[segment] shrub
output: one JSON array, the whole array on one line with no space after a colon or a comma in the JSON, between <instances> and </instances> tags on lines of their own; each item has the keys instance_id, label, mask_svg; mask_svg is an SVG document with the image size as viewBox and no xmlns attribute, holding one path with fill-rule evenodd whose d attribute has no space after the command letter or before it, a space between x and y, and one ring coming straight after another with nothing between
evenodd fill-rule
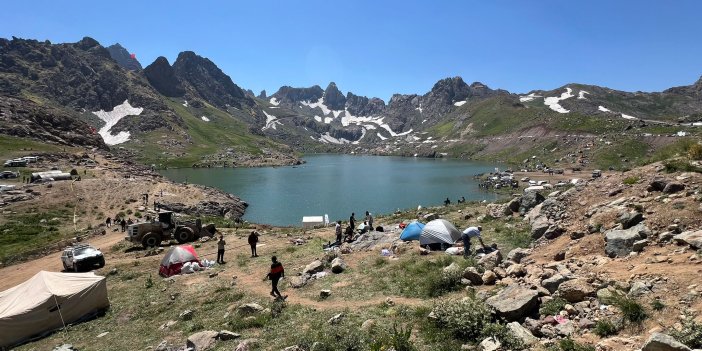
<instances>
[{"instance_id":1,"label":"shrub","mask_svg":"<svg viewBox=\"0 0 702 351\"><path fill-rule=\"evenodd\" d=\"M144 286L147 289L153 287L154 283L151 274L150 273L146 280Z\"/></svg>"},{"instance_id":2,"label":"shrub","mask_svg":"<svg viewBox=\"0 0 702 351\"><path fill-rule=\"evenodd\" d=\"M141 218L142 216L142 214L138 211L134 213L134 216L137 218Z\"/></svg>"},{"instance_id":3,"label":"shrub","mask_svg":"<svg viewBox=\"0 0 702 351\"><path fill-rule=\"evenodd\" d=\"M404 329L400 326L399 329L395 323L388 337L387 346L381 349L393 349L397 351L413 351L417 350L417 349L410 340L412 330L411 326Z\"/></svg>"},{"instance_id":4,"label":"shrub","mask_svg":"<svg viewBox=\"0 0 702 351\"><path fill-rule=\"evenodd\" d=\"M561 339L559 343L559 347L561 351L595 351L595 347L588 345L580 344L569 338L565 339Z\"/></svg>"},{"instance_id":5,"label":"shrub","mask_svg":"<svg viewBox=\"0 0 702 351\"><path fill-rule=\"evenodd\" d=\"M609 303L619 308L623 315L625 321L636 324L641 324L648 316L645 310L642 305L635 300L626 296L626 295L618 293L614 293L609 299L607 299Z\"/></svg>"},{"instance_id":6,"label":"shrub","mask_svg":"<svg viewBox=\"0 0 702 351\"><path fill-rule=\"evenodd\" d=\"M488 323L483 330L481 338L492 337L500 341L503 348L510 350L522 350L526 348L526 345L519 339L513 335L505 325L494 323Z\"/></svg>"},{"instance_id":7,"label":"shrub","mask_svg":"<svg viewBox=\"0 0 702 351\"><path fill-rule=\"evenodd\" d=\"M640 178L637 176L632 176L625 178L623 181L624 184L631 185L636 184L639 180Z\"/></svg>"},{"instance_id":8,"label":"shrub","mask_svg":"<svg viewBox=\"0 0 702 351\"><path fill-rule=\"evenodd\" d=\"M662 310L666 307L660 300L656 299L651 302L651 306L653 310L658 311Z\"/></svg>"},{"instance_id":9,"label":"shrub","mask_svg":"<svg viewBox=\"0 0 702 351\"><path fill-rule=\"evenodd\" d=\"M435 323L439 326L444 328L457 338L464 340L474 340L483 334L483 329L490 321L490 312L487 306L481 301L474 297L470 297L459 300L451 299L445 299L437 301L434 306L433 312L436 317Z\"/></svg>"},{"instance_id":10,"label":"shrub","mask_svg":"<svg viewBox=\"0 0 702 351\"><path fill-rule=\"evenodd\" d=\"M688 162L681 160L672 160L674 161L669 161L664 164L664 169L666 173L683 172L693 172L702 173L702 168L693 165Z\"/></svg>"},{"instance_id":11,"label":"shrub","mask_svg":"<svg viewBox=\"0 0 702 351\"><path fill-rule=\"evenodd\" d=\"M689 315L683 322L681 328L672 330L670 334L677 340L684 344L693 349L698 349L702 348L702 323L698 323Z\"/></svg>"},{"instance_id":12,"label":"shrub","mask_svg":"<svg viewBox=\"0 0 702 351\"><path fill-rule=\"evenodd\" d=\"M426 294L430 297L438 297L448 292L456 290L461 287L462 269L442 271L442 273L433 275L426 277Z\"/></svg>"},{"instance_id":13,"label":"shrub","mask_svg":"<svg viewBox=\"0 0 702 351\"><path fill-rule=\"evenodd\" d=\"M541 305L541 307L539 311L540 315L548 316L552 316L558 314L564 308L567 303L567 301L561 298L555 298Z\"/></svg>"},{"instance_id":14,"label":"shrub","mask_svg":"<svg viewBox=\"0 0 702 351\"><path fill-rule=\"evenodd\" d=\"M609 320L605 319L601 319L596 323L594 331L595 334L601 337L605 337L616 334L618 331L615 325Z\"/></svg>"},{"instance_id":15,"label":"shrub","mask_svg":"<svg viewBox=\"0 0 702 351\"><path fill-rule=\"evenodd\" d=\"M702 146L698 143L694 143L696 144L691 145L688 150L688 157L692 160L702 160Z\"/></svg>"}]
</instances>

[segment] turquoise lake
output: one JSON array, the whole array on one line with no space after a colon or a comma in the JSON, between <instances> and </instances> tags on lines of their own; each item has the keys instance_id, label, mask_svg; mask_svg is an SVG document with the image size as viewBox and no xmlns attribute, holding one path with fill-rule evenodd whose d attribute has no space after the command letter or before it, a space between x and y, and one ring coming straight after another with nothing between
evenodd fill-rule
<instances>
[{"instance_id":1,"label":"turquoise lake","mask_svg":"<svg viewBox=\"0 0 702 351\"><path fill-rule=\"evenodd\" d=\"M449 159L404 158L400 157L340 155L323 154L304 156L305 164L297 166L252 168L171 169L160 171L163 175L175 181L193 183L215 187L239 197L250 204L243 219L256 223L262 223L280 226L301 226L302 217L328 214L331 222L340 219L346 221L354 211L357 219L362 221L366 210L376 214L388 214L395 210L440 205L448 196L453 203L463 195L467 200L494 200L497 196L479 189L474 175L495 170L495 164Z\"/></svg>"}]
</instances>

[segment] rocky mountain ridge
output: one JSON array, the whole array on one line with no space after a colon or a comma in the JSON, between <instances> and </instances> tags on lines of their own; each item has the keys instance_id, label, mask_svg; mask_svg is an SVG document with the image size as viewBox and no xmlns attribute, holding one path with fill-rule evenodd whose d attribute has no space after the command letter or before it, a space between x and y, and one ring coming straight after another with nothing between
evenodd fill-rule
<instances>
[{"instance_id":1,"label":"rocky mountain ridge","mask_svg":"<svg viewBox=\"0 0 702 351\"><path fill-rule=\"evenodd\" d=\"M133 71L141 71L142 67L139 61L123 47L118 43L116 43L106 48L110 54L111 57L121 66L126 69Z\"/></svg>"}]
</instances>

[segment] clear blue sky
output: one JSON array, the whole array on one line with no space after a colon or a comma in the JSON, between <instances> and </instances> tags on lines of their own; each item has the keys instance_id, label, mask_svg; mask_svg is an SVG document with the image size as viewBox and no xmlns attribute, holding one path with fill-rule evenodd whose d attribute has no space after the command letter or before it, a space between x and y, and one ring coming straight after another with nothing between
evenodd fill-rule
<instances>
[{"instance_id":1,"label":"clear blue sky","mask_svg":"<svg viewBox=\"0 0 702 351\"><path fill-rule=\"evenodd\" d=\"M162 54L172 63L180 51L191 50L212 60L240 86L258 92L264 88L270 94L282 85L307 86L335 81L342 91L388 99L392 93L426 93L438 79L458 75L468 82L481 81L492 87L524 92L535 89L552 89L571 82L595 84L623 90L657 91L673 86L692 84L702 75L702 1L559 1L503 1L497 0L465 1L303 0L277 1L39 1L4 1L0 13L0 37L13 36L58 42L74 42L85 36L93 37L106 46L118 42L135 54L144 67Z\"/></svg>"}]
</instances>

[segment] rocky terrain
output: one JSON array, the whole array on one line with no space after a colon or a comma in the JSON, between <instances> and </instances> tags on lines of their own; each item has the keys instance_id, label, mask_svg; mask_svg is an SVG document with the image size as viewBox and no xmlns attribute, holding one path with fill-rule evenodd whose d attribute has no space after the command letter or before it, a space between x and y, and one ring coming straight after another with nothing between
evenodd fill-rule
<instances>
[{"instance_id":1,"label":"rocky terrain","mask_svg":"<svg viewBox=\"0 0 702 351\"><path fill-rule=\"evenodd\" d=\"M605 172L603 176L556 190L519 192L506 201L485 204L469 203L392 214L375 219L386 230L365 234L333 251L323 251L321 246L333 238L333 227L308 230L252 225L242 228L220 228L228 242L227 263L198 273L166 279L154 277L161 256L118 243L120 234L108 229L105 237L93 239L107 244L108 265L97 272L107 276L112 308L107 315L18 348L27 350L69 343L77 350L124 346L165 350L259 350L376 349L380 347L402 350L685 350L700 349L702 299L698 282L702 267L702 172L678 170L685 163L693 170L700 164L678 159L621 172ZM415 219L425 221L443 217L460 228L482 224L484 242L493 249L476 251L469 260L461 258L461 245L456 245L457 256L427 251L414 242L401 242L397 225ZM269 300L267 282L261 280L268 270L270 255L277 255L287 267L281 290L289 297L284 303ZM59 261L50 257L0 269L0 274L11 278L0 283L1 290L47 266L58 269ZM250 258L246 238L252 229L261 232L260 258ZM205 240L195 246L201 257L210 258L217 244ZM177 205L168 205L185 210L189 204ZM127 338L138 331L140 338ZM50 189L33 189L43 193Z\"/></svg>"},{"instance_id":2,"label":"rocky terrain","mask_svg":"<svg viewBox=\"0 0 702 351\"><path fill-rule=\"evenodd\" d=\"M111 57L121 66L126 69L133 71L141 71L142 67L139 61L123 47L118 43L111 45L106 48L110 54Z\"/></svg>"}]
</instances>

